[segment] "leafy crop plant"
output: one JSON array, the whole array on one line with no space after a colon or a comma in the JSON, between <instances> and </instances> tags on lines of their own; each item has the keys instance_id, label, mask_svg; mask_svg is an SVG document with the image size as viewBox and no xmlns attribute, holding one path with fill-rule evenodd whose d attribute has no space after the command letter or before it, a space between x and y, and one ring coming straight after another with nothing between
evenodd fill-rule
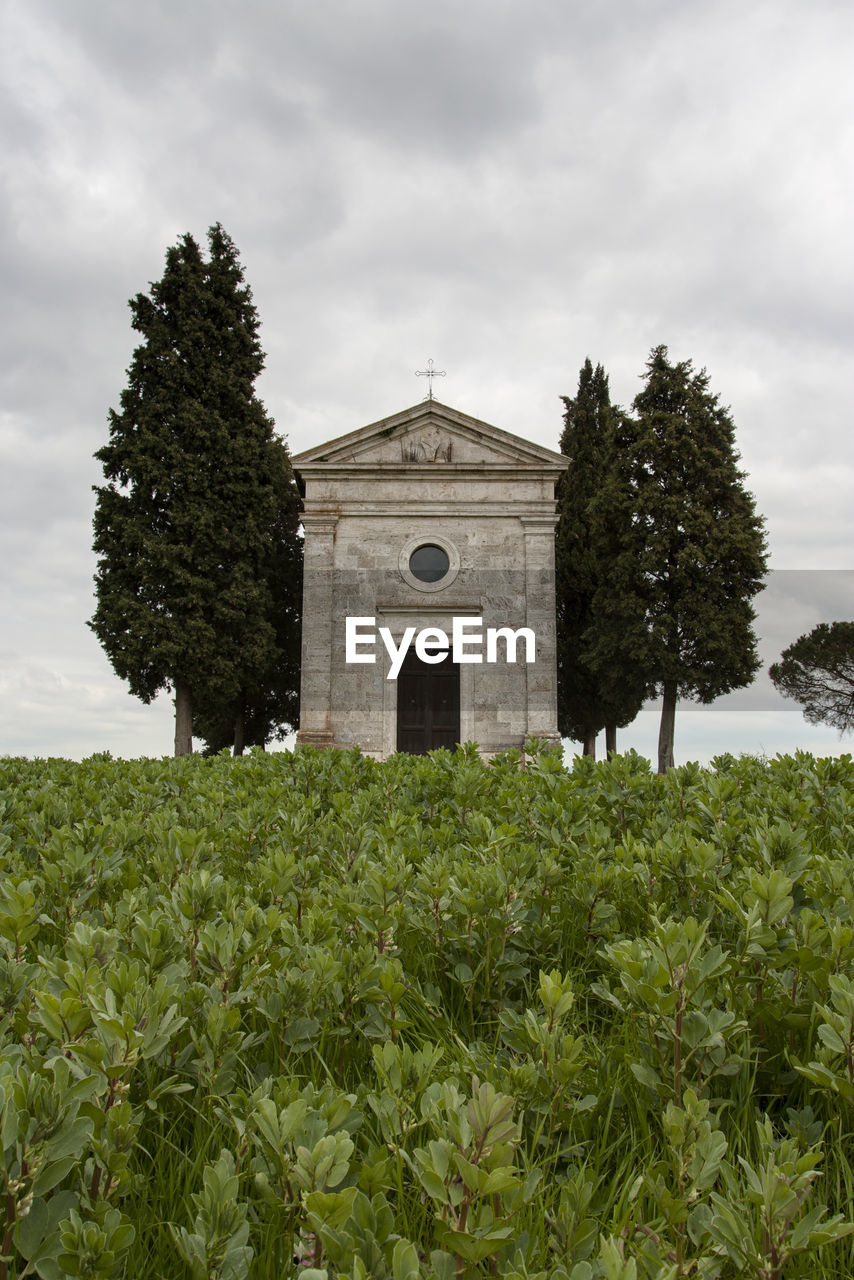
<instances>
[{"instance_id":1,"label":"leafy crop plant","mask_svg":"<svg viewBox=\"0 0 854 1280\"><path fill-rule=\"evenodd\" d=\"M710 769L686 766L656 777L638 755L564 765L550 750L510 753L483 765L474 749L375 762L360 753L300 749L292 753L123 761L0 760L0 1280L86 1276L172 1280L478 1280L849 1280L854 1273L854 1075L854 767L850 757L719 758Z\"/></svg>"}]
</instances>

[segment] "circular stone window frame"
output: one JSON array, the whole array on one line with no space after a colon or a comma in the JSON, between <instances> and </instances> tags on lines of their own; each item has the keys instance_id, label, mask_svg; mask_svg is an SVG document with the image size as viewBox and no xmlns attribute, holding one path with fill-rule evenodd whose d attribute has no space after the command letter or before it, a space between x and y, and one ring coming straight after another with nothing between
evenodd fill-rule
<instances>
[{"instance_id":1,"label":"circular stone window frame","mask_svg":"<svg viewBox=\"0 0 854 1280\"><path fill-rule=\"evenodd\" d=\"M410 538L402 547L399 558L399 571L404 581L415 590L425 593L434 593L442 590L451 585L458 575L461 564L459 552L455 545L439 534L429 533ZM410 571L409 564L411 557L416 550L423 546L437 546L445 552L449 561L449 568L442 578L433 582L426 582L419 579Z\"/></svg>"}]
</instances>

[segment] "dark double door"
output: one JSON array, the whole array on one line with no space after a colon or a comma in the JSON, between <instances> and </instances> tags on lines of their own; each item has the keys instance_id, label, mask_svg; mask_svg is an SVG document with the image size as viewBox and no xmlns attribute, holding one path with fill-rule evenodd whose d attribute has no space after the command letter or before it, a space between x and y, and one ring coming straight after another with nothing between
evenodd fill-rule
<instances>
[{"instance_id":1,"label":"dark double door","mask_svg":"<svg viewBox=\"0 0 854 1280\"><path fill-rule=\"evenodd\" d=\"M424 754L433 749L443 747L453 750L460 741L460 679L459 666L453 663L448 654L440 664L425 664L411 648L405 658L397 680L397 750L413 754Z\"/></svg>"}]
</instances>

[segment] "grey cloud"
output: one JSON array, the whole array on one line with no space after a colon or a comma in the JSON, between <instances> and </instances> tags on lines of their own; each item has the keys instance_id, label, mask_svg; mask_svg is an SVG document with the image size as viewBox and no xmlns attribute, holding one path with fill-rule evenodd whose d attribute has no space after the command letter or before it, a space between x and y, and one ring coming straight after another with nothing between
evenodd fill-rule
<instances>
[{"instance_id":1,"label":"grey cloud","mask_svg":"<svg viewBox=\"0 0 854 1280\"><path fill-rule=\"evenodd\" d=\"M467 150L497 132L514 131L537 113L532 69L541 36L536 17L541 6L486 5L454 6L440 0L428 7L384 3L307 5L293 2L274 6L247 3L238 10L226 3L147 4L145 25L133 9L81 2L71 8L55 2L44 6L65 38L85 48L114 86L144 103L161 96L174 104L176 85L193 85L211 111L248 113L263 100L261 115L269 118L269 105L289 95L308 104L316 118L346 132L368 132L377 139L421 150ZM184 105L192 119L192 103L188 97Z\"/></svg>"}]
</instances>

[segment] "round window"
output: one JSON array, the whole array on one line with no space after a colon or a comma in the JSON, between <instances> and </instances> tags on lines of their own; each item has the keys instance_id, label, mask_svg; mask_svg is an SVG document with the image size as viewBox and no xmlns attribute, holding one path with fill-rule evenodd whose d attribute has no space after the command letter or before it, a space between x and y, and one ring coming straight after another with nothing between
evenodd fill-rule
<instances>
[{"instance_id":1,"label":"round window","mask_svg":"<svg viewBox=\"0 0 854 1280\"><path fill-rule=\"evenodd\" d=\"M450 560L446 551L441 547L434 544L425 544L416 548L412 553L409 559L409 569L413 576L421 582L428 583L438 582L446 576L450 567Z\"/></svg>"}]
</instances>

